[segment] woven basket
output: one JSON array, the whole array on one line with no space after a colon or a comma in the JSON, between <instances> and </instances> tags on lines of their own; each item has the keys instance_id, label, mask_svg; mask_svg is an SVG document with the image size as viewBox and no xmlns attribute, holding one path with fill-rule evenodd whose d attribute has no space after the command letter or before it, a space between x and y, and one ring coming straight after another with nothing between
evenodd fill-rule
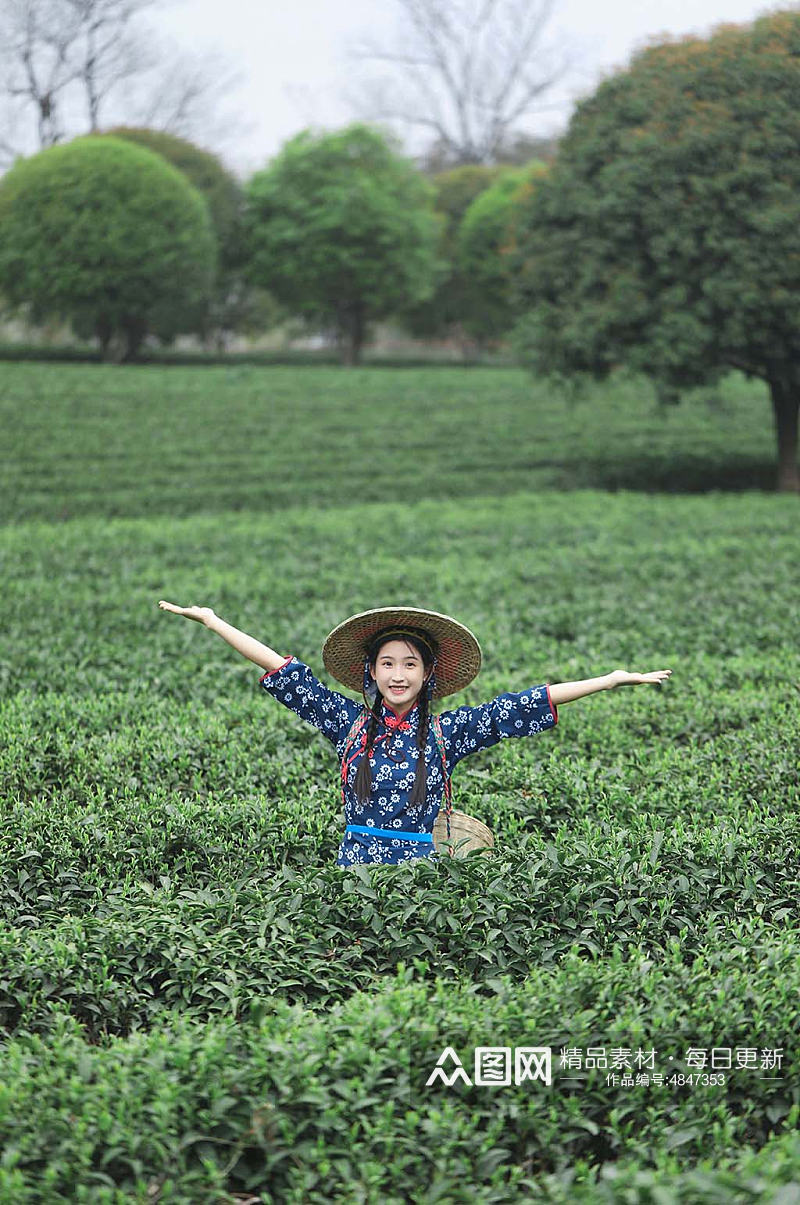
<instances>
[{"instance_id":1,"label":"woven basket","mask_svg":"<svg viewBox=\"0 0 800 1205\"><path fill-rule=\"evenodd\" d=\"M454 846L464 839L469 838L459 848L452 851L453 856L462 857L471 850L480 849L488 853L495 843L491 830L481 821L460 811L452 810L450 818L450 843ZM449 854L447 834L447 823L444 810L440 810L433 827L433 841L437 853Z\"/></svg>"}]
</instances>

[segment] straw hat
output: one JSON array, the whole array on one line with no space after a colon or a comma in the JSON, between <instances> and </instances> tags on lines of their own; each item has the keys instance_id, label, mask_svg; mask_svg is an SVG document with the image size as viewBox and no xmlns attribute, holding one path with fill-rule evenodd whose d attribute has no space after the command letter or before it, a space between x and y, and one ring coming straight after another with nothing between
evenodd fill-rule
<instances>
[{"instance_id":1,"label":"straw hat","mask_svg":"<svg viewBox=\"0 0 800 1205\"><path fill-rule=\"evenodd\" d=\"M360 692L363 684L365 660L369 646L376 635L385 629L417 629L435 640L438 647L433 698L445 697L465 688L477 676L481 663L481 650L476 638L470 630L451 617L432 611L411 607L385 607L366 611L352 616L336 627L327 637L322 652L324 665L330 674L349 689Z\"/></svg>"}]
</instances>

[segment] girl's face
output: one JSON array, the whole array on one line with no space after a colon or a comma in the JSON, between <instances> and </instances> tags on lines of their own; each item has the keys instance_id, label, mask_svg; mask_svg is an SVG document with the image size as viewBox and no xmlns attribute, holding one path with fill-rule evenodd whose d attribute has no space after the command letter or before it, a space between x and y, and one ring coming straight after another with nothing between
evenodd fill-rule
<instances>
[{"instance_id":1,"label":"girl's face","mask_svg":"<svg viewBox=\"0 0 800 1205\"><path fill-rule=\"evenodd\" d=\"M398 714L404 714L412 707L420 692L427 677L427 673L421 656L411 644L401 639L393 639L384 644L379 651L374 665L370 665L370 673L384 699Z\"/></svg>"}]
</instances>

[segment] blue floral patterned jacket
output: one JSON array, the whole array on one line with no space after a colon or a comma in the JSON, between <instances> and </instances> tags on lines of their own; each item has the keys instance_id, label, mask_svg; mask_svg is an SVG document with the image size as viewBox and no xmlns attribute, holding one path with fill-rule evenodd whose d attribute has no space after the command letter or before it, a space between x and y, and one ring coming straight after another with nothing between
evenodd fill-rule
<instances>
[{"instance_id":1,"label":"blue floral patterned jacket","mask_svg":"<svg viewBox=\"0 0 800 1205\"><path fill-rule=\"evenodd\" d=\"M345 834L338 852L337 865L345 867L358 863L393 863L434 854L432 829L444 797L443 765L430 725L425 752L427 775L427 798L421 805L409 805L417 761L417 730L419 711L417 703L402 718L383 701L379 728L371 755L372 790L369 802L363 805L353 792L359 758L354 758L348 768L344 790ZM459 760L509 737L527 737L554 727L558 719L557 708L551 701L548 683L516 693L502 693L489 702L439 713L449 776ZM307 722L318 728L334 745L341 765L349 732L364 705L324 685L303 662L290 655L279 669L266 672L259 681L265 690Z\"/></svg>"}]
</instances>

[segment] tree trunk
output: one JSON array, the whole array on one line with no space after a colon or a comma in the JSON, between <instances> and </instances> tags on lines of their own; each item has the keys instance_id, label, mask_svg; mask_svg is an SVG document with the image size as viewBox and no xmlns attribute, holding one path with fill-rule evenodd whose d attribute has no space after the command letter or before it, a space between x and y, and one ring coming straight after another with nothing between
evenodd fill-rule
<instances>
[{"instance_id":1,"label":"tree trunk","mask_svg":"<svg viewBox=\"0 0 800 1205\"><path fill-rule=\"evenodd\" d=\"M800 386L788 376L771 378L769 382L778 448L778 461L777 488L779 492L793 492L800 493L800 475L798 471L797 453L798 447L798 409L800 405Z\"/></svg>"},{"instance_id":2,"label":"tree trunk","mask_svg":"<svg viewBox=\"0 0 800 1205\"><path fill-rule=\"evenodd\" d=\"M365 337L365 327L363 307L358 303L346 308L342 315L342 362L347 366L355 366L359 364Z\"/></svg>"},{"instance_id":3,"label":"tree trunk","mask_svg":"<svg viewBox=\"0 0 800 1205\"><path fill-rule=\"evenodd\" d=\"M125 351L122 360L123 364L134 361L137 357L147 332L146 322L137 318L128 318L123 325L126 341Z\"/></svg>"},{"instance_id":4,"label":"tree trunk","mask_svg":"<svg viewBox=\"0 0 800 1205\"><path fill-rule=\"evenodd\" d=\"M110 323L105 316L97 319L95 328L97 337L100 344L101 356L104 362L109 359L109 352L113 331Z\"/></svg>"},{"instance_id":5,"label":"tree trunk","mask_svg":"<svg viewBox=\"0 0 800 1205\"><path fill-rule=\"evenodd\" d=\"M460 350L462 361L467 362L472 359L474 352L474 342L465 330L463 324L458 320L454 326L454 334Z\"/></svg>"}]
</instances>

